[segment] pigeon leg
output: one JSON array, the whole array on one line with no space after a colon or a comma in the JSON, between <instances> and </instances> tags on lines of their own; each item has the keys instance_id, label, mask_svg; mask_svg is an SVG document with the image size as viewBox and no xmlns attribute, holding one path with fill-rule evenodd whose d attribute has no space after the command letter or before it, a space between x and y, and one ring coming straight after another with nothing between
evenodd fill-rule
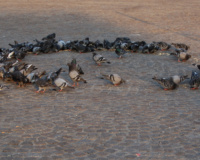
<instances>
[{"instance_id":1,"label":"pigeon leg","mask_svg":"<svg viewBox=\"0 0 200 160\"><path fill-rule=\"evenodd\" d=\"M75 87L76 86L75 81L72 86Z\"/></svg>"},{"instance_id":2,"label":"pigeon leg","mask_svg":"<svg viewBox=\"0 0 200 160\"><path fill-rule=\"evenodd\" d=\"M77 86L79 86L79 83L77 81Z\"/></svg>"},{"instance_id":3,"label":"pigeon leg","mask_svg":"<svg viewBox=\"0 0 200 160\"><path fill-rule=\"evenodd\" d=\"M114 84L114 86L118 86L120 84Z\"/></svg>"},{"instance_id":4,"label":"pigeon leg","mask_svg":"<svg viewBox=\"0 0 200 160\"><path fill-rule=\"evenodd\" d=\"M199 88L190 88L193 90L197 89Z\"/></svg>"},{"instance_id":5,"label":"pigeon leg","mask_svg":"<svg viewBox=\"0 0 200 160\"><path fill-rule=\"evenodd\" d=\"M40 86L39 89L35 92L38 93L42 90L41 89Z\"/></svg>"},{"instance_id":6,"label":"pigeon leg","mask_svg":"<svg viewBox=\"0 0 200 160\"><path fill-rule=\"evenodd\" d=\"M181 62L179 58L178 61L179 62Z\"/></svg>"},{"instance_id":7,"label":"pigeon leg","mask_svg":"<svg viewBox=\"0 0 200 160\"><path fill-rule=\"evenodd\" d=\"M169 90L165 88L164 88L165 91Z\"/></svg>"},{"instance_id":8,"label":"pigeon leg","mask_svg":"<svg viewBox=\"0 0 200 160\"><path fill-rule=\"evenodd\" d=\"M100 62L98 65L99 66L101 66Z\"/></svg>"}]
</instances>

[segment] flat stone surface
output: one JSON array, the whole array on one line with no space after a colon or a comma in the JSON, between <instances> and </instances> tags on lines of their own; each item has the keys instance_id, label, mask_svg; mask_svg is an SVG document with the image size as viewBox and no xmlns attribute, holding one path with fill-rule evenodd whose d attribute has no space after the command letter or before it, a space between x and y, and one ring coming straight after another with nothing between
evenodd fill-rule
<instances>
[{"instance_id":1,"label":"flat stone surface","mask_svg":"<svg viewBox=\"0 0 200 160\"><path fill-rule=\"evenodd\" d=\"M93 159L103 160L114 159L169 160L199 160L200 126L200 109L199 90L191 91L188 85L188 81L183 82L176 91L164 91L151 78L155 75L167 77L177 74L186 74L191 75L191 71L195 69L191 64L199 60L200 37L199 30L200 21L199 12L199 0L186 1L170 0L166 1L154 0L117 1L71 0L45 1L15 0L8 0L0 3L0 47L9 48L8 44L16 40L21 43L28 41L33 42L34 39L40 39L50 33L56 32L56 39L71 40L80 40L90 36L91 41L107 39L113 41L117 37L128 36L132 41L143 40L149 43L153 41L159 41L183 43L190 45L191 59L184 63L178 63L174 56L161 55L150 55L135 53L127 53L120 61L113 51L104 51L98 52L111 61L110 65L106 64L99 67L92 60L92 53L81 54L67 51L57 53L26 56L23 62L34 64L40 70L53 71L61 67L67 72L61 72L61 76L71 82L66 64L74 57L86 73L82 76L88 81L87 85L80 82L80 86L74 89L67 89L61 92L48 90L43 94L36 94L33 86L28 84L26 88L19 88L13 83L0 82L9 86L8 90L0 91L0 160L18 159L31 160L39 159L44 160L82 159L87 160ZM101 73L117 73L126 80L126 83L116 87L107 81L96 77Z\"/></svg>"}]
</instances>

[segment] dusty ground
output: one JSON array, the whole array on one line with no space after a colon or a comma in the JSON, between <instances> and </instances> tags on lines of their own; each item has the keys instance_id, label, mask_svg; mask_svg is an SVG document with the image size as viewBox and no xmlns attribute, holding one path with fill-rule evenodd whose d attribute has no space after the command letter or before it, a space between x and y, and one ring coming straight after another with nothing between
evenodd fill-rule
<instances>
[{"instance_id":1,"label":"dusty ground","mask_svg":"<svg viewBox=\"0 0 200 160\"><path fill-rule=\"evenodd\" d=\"M58 69L61 65L66 71L61 75L68 79L66 63L70 61L75 56L85 72L84 78L89 82L81 85L74 90L68 89L62 92L48 91L44 94L35 94L34 87L30 85L25 88L19 88L11 83L7 83L11 88L0 92L0 160L18 159L22 160L49 159L95 159L104 160L109 159L172 160L198 160L200 156L200 117L200 108L200 91L191 91L188 87L187 81L174 91L164 91L151 79L155 74L161 76L170 76L176 74L190 74L194 68L190 65L199 59L200 38L199 29L200 22L199 11L200 4L199 0L186 1L168 0L129 0L125 1L67 0L45 0L41 1L19 0L8 0L0 3L0 47L6 47L15 40L22 42L41 38L54 31L57 35L57 39L70 40L82 39L88 36L92 40L100 40L107 39L113 41L116 37L123 36L129 37L133 40L144 40L148 42L157 41L176 42L185 43L191 46L192 59L185 63L178 63L172 56L145 55L128 53L123 60L116 59L115 53L107 51L101 53L113 63L98 68L91 59L91 53L81 54L70 52L62 52L53 54L33 56L29 55L23 61L35 64L40 70L44 69L48 71ZM101 72L110 73L116 72L126 79L127 83L115 88L108 82L95 77Z\"/></svg>"}]
</instances>

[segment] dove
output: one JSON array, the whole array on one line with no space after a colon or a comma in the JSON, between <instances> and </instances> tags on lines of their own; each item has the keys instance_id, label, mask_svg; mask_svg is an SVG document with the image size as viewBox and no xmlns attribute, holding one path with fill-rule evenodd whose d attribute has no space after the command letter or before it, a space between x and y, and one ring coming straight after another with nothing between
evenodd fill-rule
<instances>
[{"instance_id":1,"label":"dove","mask_svg":"<svg viewBox=\"0 0 200 160\"><path fill-rule=\"evenodd\" d=\"M178 58L178 62L184 61L182 62L184 62L191 58L191 55L185 52L177 51L176 49L176 51L171 53L170 55L174 55Z\"/></svg>"},{"instance_id":2,"label":"dove","mask_svg":"<svg viewBox=\"0 0 200 160\"><path fill-rule=\"evenodd\" d=\"M197 89L198 89L198 88L200 84L200 76L196 71L192 71L191 78L189 82L190 86L190 88L194 90Z\"/></svg>"},{"instance_id":3,"label":"dove","mask_svg":"<svg viewBox=\"0 0 200 160\"><path fill-rule=\"evenodd\" d=\"M24 75L25 76L26 76L32 72L33 71L37 69L34 65L30 64L28 65L23 69L19 71Z\"/></svg>"},{"instance_id":4,"label":"dove","mask_svg":"<svg viewBox=\"0 0 200 160\"><path fill-rule=\"evenodd\" d=\"M4 89L5 88L9 89L9 87L4 85L0 84L0 91Z\"/></svg>"},{"instance_id":5,"label":"dove","mask_svg":"<svg viewBox=\"0 0 200 160\"><path fill-rule=\"evenodd\" d=\"M57 71L51 72L47 75L47 80L51 80L53 82L60 74L62 70L62 68L59 68Z\"/></svg>"},{"instance_id":6,"label":"dove","mask_svg":"<svg viewBox=\"0 0 200 160\"><path fill-rule=\"evenodd\" d=\"M119 47L116 47L115 52L118 56L119 59L123 58L122 57L126 52L123 48Z\"/></svg>"},{"instance_id":7,"label":"dove","mask_svg":"<svg viewBox=\"0 0 200 160\"><path fill-rule=\"evenodd\" d=\"M81 77L79 73L76 69L75 66L74 66L69 63L67 64L69 67L69 75L72 80L74 83L72 86L75 86L75 82L77 82L77 87L79 85L78 82L81 81L85 83L87 83L87 81Z\"/></svg>"},{"instance_id":8,"label":"dove","mask_svg":"<svg viewBox=\"0 0 200 160\"><path fill-rule=\"evenodd\" d=\"M180 76L176 75L168 78L158 78L154 76L152 79L159 83L164 89L165 90L172 90L177 88L179 83L180 83L185 80L188 76L186 75Z\"/></svg>"},{"instance_id":9,"label":"dove","mask_svg":"<svg viewBox=\"0 0 200 160\"><path fill-rule=\"evenodd\" d=\"M16 71L11 73L12 77L13 80L19 84L19 87L23 86L22 87L28 82L28 79L25 77L27 76L24 76L20 71Z\"/></svg>"},{"instance_id":10,"label":"dove","mask_svg":"<svg viewBox=\"0 0 200 160\"><path fill-rule=\"evenodd\" d=\"M96 41L95 42L95 46L97 50L102 50L104 47L103 43L98 40Z\"/></svg>"},{"instance_id":11,"label":"dove","mask_svg":"<svg viewBox=\"0 0 200 160\"><path fill-rule=\"evenodd\" d=\"M187 50L191 47L187 45L182 43L171 43L171 45L172 45L176 48L182 48L186 50Z\"/></svg>"},{"instance_id":12,"label":"dove","mask_svg":"<svg viewBox=\"0 0 200 160\"><path fill-rule=\"evenodd\" d=\"M124 81L118 74L108 74L110 75L100 74L104 77L101 78L106 79L112 82L114 86L117 86L121 84L121 83L125 83L125 79Z\"/></svg>"},{"instance_id":13,"label":"dove","mask_svg":"<svg viewBox=\"0 0 200 160\"><path fill-rule=\"evenodd\" d=\"M65 41L61 40L60 39L57 43L57 44L60 48L60 50L64 50L66 45Z\"/></svg>"},{"instance_id":14,"label":"dove","mask_svg":"<svg viewBox=\"0 0 200 160\"><path fill-rule=\"evenodd\" d=\"M103 42L103 45L105 49L111 49L113 45L112 43L105 39Z\"/></svg>"},{"instance_id":15,"label":"dove","mask_svg":"<svg viewBox=\"0 0 200 160\"><path fill-rule=\"evenodd\" d=\"M42 40L50 40L55 39L56 35L57 34L53 33L48 35L47 36L42 38Z\"/></svg>"},{"instance_id":16,"label":"dove","mask_svg":"<svg viewBox=\"0 0 200 160\"><path fill-rule=\"evenodd\" d=\"M38 55L40 53L41 49L41 47L39 47L35 46L32 50L32 53L36 55Z\"/></svg>"},{"instance_id":17,"label":"dove","mask_svg":"<svg viewBox=\"0 0 200 160\"><path fill-rule=\"evenodd\" d=\"M35 84L38 89L36 92L37 93L41 92L40 91L44 93L45 92L47 87L51 85L52 84L48 83L48 81L47 76L40 78L38 77L40 76L35 75L36 80L34 84Z\"/></svg>"},{"instance_id":18,"label":"dove","mask_svg":"<svg viewBox=\"0 0 200 160\"><path fill-rule=\"evenodd\" d=\"M61 78L56 78L53 83L55 83L53 84L61 90L58 91L62 91L63 89L67 87L75 89L74 88L74 87L65 80Z\"/></svg>"},{"instance_id":19,"label":"dove","mask_svg":"<svg viewBox=\"0 0 200 160\"><path fill-rule=\"evenodd\" d=\"M39 73L36 73L32 72L26 76L28 80L28 82L33 83L38 79L38 76L40 78L47 73L46 72L45 70Z\"/></svg>"},{"instance_id":20,"label":"dove","mask_svg":"<svg viewBox=\"0 0 200 160\"><path fill-rule=\"evenodd\" d=\"M152 43L156 45L155 46L159 47L159 49L163 51L167 50L172 46L165 42L154 42Z\"/></svg>"},{"instance_id":21,"label":"dove","mask_svg":"<svg viewBox=\"0 0 200 160\"><path fill-rule=\"evenodd\" d=\"M83 70L82 69L79 64L78 65L75 58L73 58L71 62L71 65L75 67L72 68L75 68L78 72L80 74L84 74Z\"/></svg>"},{"instance_id":22,"label":"dove","mask_svg":"<svg viewBox=\"0 0 200 160\"><path fill-rule=\"evenodd\" d=\"M110 61L109 61L101 55L94 52L93 55L93 59L96 63L96 65L97 63L100 67L101 63L106 63L110 64Z\"/></svg>"}]
</instances>

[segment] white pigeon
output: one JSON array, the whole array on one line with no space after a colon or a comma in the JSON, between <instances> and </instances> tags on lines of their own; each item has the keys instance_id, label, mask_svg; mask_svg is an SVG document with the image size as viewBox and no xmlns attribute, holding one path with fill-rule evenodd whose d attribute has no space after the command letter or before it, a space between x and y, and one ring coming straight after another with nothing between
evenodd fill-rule
<instances>
[{"instance_id":1,"label":"white pigeon","mask_svg":"<svg viewBox=\"0 0 200 160\"><path fill-rule=\"evenodd\" d=\"M120 85L121 83L125 83L125 79L124 81L118 74L108 74L110 75L101 74L103 77L103 79L106 79L110 81L114 84L114 86Z\"/></svg>"},{"instance_id":2,"label":"white pigeon","mask_svg":"<svg viewBox=\"0 0 200 160\"><path fill-rule=\"evenodd\" d=\"M64 88L68 87L71 88L75 88L73 86L63 79L61 78L56 78L54 81L55 86L59 88L60 90L58 91L62 91Z\"/></svg>"}]
</instances>

